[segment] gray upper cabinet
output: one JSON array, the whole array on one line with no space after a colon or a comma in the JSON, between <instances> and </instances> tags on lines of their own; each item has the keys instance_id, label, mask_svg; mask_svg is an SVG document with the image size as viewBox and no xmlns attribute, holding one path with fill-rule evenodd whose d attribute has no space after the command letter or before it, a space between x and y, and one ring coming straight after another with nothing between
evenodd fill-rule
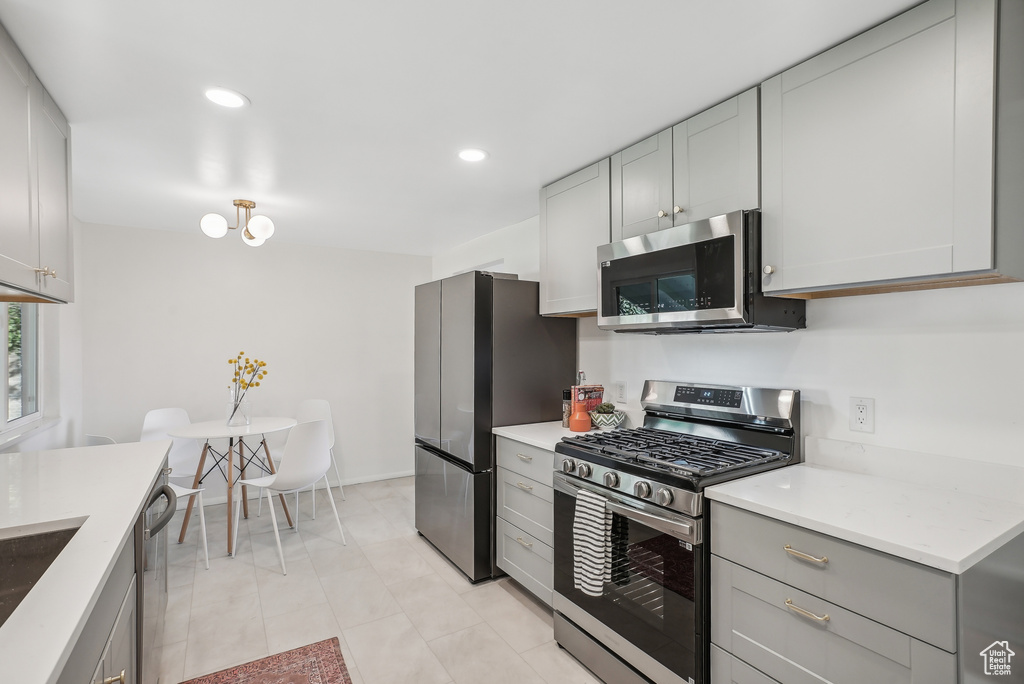
<instances>
[{"instance_id":1,"label":"gray upper cabinet","mask_svg":"<svg viewBox=\"0 0 1024 684\"><path fill-rule=\"evenodd\" d=\"M750 209L759 207L758 90L754 88L617 153L611 158L612 208L612 240L616 241L704 219L738 209Z\"/></svg>"},{"instance_id":2,"label":"gray upper cabinet","mask_svg":"<svg viewBox=\"0 0 1024 684\"><path fill-rule=\"evenodd\" d=\"M31 154L29 136L31 73L27 62L6 32L0 26L0 281L23 289L34 289L38 283L34 268L37 264L38 237L32 215L32 195L30 187L30 162Z\"/></svg>"},{"instance_id":3,"label":"gray upper cabinet","mask_svg":"<svg viewBox=\"0 0 1024 684\"><path fill-rule=\"evenodd\" d=\"M621 151L611 157L611 210L612 242L627 238L652 232L672 226L672 129L667 129Z\"/></svg>"},{"instance_id":4,"label":"gray upper cabinet","mask_svg":"<svg viewBox=\"0 0 1024 684\"><path fill-rule=\"evenodd\" d=\"M673 127L673 225L682 225L741 209L754 209L760 206L759 186L758 89L753 88Z\"/></svg>"},{"instance_id":5,"label":"gray upper cabinet","mask_svg":"<svg viewBox=\"0 0 1024 684\"><path fill-rule=\"evenodd\" d=\"M69 168L70 162L70 129L64 116L46 91L9 35L0 26L0 285L17 289L13 298L46 301L72 301L73 287ZM12 292L5 288L1 299L12 299Z\"/></svg>"},{"instance_id":6,"label":"gray upper cabinet","mask_svg":"<svg viewBox=\"0 0 1024 684\"><path fill-rule=\"evenodd\" d=\"M575 314L597 311L597 280L596 247L609 242L609 200L610 196L609 159L604 159L540 190L540 311L542 315Z\"/></svg>"},{"instance_id":7,"label":"gray upper cabinet","mask_svg":"<svg viewBox=\"0 0 1024 684\"><path fill-rule=\"evenodd\" d=\"M909 285L976 278L983 283L1021 269L1019 249L996 251L1005 246L1020 246L1021 237L997 239L994 227L994 183L996 126L1010 124L996 107L997 9L995 0L930 0L761 84L762 224L763 290L786 294ZM1014 102L1006 102L1007 109L1021 109L1019 88ZM1006 76L1020 82L1019 63ZM1019 149L1021 132L1013 133Z\"/></svg>"},{"instance_id":8,"label":"gray upper cabinet","mask_svg":"<svg viewBox=\"0 0 1024 684\"><path fill-rule=\"evenodd\" d=\"M33 109L33 136L36 143L34 149L36 160L39 263L45 270L40 279L39 292L47 297L63 301L73 301L73 268L69 181L70 128L59 108L37 80L33 79L39 91L39 105Z\"/></svg>"}]
</instances>

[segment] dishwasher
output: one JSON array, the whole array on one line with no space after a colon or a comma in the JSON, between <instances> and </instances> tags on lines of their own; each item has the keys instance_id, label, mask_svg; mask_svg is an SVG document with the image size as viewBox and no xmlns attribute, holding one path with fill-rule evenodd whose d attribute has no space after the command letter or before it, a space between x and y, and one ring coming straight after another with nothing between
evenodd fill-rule
<instances>
[{"instance_id":1,"label":"dishwasher","mask_svg":"<svg viewBox=\"0 0 1024 684\"><path fill-rule=\"evenodd\" d=\"M165 468L149 496L147 505L136 525L136 576L141 579L137 600L138 619L137 626L137 664L140 684L159 684L160 667L164 638L164 625L168 594L168 534L167 527L175 512L178 497L166 482L169 469Z\"/></svg>"}]
</instances>

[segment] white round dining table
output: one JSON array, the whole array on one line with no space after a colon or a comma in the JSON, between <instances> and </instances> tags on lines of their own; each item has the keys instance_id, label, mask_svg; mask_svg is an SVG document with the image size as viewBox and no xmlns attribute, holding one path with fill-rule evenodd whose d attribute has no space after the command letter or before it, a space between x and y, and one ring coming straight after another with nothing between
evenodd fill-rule
<instances>
[{"instance_id":1,"label":"white round dining table","mask_svg":"<svg viewBox=\"0 0 1024 684\"><path fill-rule=\"evenodd\" d=\"M231 535L234 514L233 499L233 485L237 479L234 475L234 454L238 451L240 475L244 475L245 465L245 440L258 437L260 444L250 450L253 456L262 446L270 473L277 472L267 448L265 435L289 429L298 423L295 419L286 417L253 417L247 425L228 426L226 420L217 420L194 423L176 428L168 433L170 437L202 440L204 444L195 475L192 488L199 488L207 456L212 451L216 457L227 461L227 527L228 531L227 550L230 556L234 550ZM190 519L195 499L193 494L189 499L178 542L183 542ZM222 454L210 446L210 440L228 439L228 454ZM283 494L280 498L288 524L292 526L293 522ZM242 495L244 516L248 518L248 503L244 485Z\"/></svg>"}]
</instances>

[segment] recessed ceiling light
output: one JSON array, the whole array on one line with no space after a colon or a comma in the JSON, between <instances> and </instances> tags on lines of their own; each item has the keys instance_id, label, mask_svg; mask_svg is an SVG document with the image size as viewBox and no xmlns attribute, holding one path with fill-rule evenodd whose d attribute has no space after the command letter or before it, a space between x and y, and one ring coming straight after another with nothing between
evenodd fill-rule
<instances>
[{"instance_id":1,"label":"recessed ceiling light","mask_svg":"<svg viewBox=\"0 0 1024 684\"><path fill-rule=\"evenodd\" d=\"M483 149L463 149L457 154L462 160L472 162L482 161L489 155Z\"/></svg>"},{"instance_id":2,"label":"recessed ceiling light","mask_svg":"<svg viewBox=\"0 0 1024 684\"><path fill-rule=\"evenodd\" d=\"M249 103L249 100L242 94L232 90L224 88L217 87L208 89L205 93L206 97L211 101L217 104L225 107L234 108L242 107Z\"/></svg>"}]
</instances>

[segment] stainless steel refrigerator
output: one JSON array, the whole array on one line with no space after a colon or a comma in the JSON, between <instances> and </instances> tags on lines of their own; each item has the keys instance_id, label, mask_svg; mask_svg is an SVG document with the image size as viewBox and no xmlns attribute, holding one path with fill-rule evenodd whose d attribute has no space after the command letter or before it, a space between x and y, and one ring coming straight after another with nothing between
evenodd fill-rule
<instances>
[{"instance_id":1,"label":"stainless steel refrigerator","mask_svg":"<svg viewBox=\"0 0 1024 684\"><path fill-rule=\"evenodd\" d=\"M474 582L498 575L494 554L494 477L495 459L492 427L561 420L562 390L573 384L576 362L576 319L541 317L538 313L538 282L517 280L517 276L474 271L418 286L415 292L415 524L418 531Z\"/></svg>"}]
</instances>

